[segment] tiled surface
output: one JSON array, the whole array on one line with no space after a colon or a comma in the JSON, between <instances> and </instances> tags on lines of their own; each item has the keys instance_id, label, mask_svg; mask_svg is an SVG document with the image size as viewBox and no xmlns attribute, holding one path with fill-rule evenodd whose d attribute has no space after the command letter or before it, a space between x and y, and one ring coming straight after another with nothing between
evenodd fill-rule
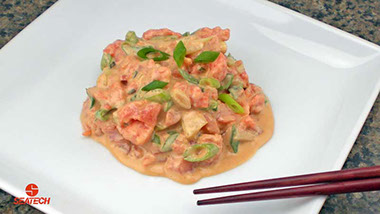
<instances>
[{"instance_id":1,"label":"tiled surface","mask_svg":"<svg viewBox=\"0 0 380 214\"><path fill-rule=\"evenodd\" d=\"M380 0L322 0L318 1L314 0L269 0L271 1L314 18L375 43L380 45ZM11 39L44 11L52 5L56 0L2 0L0 7L0 49ZM378 97L366 121L343 168L350 168L376 165L380 165L380 98ZM333 213L342 214L348 213L353 214L371 214L380 213L380 192L372 192L336 195L328 198L321 212L323 214L329 214ZM28 205L13 205L14 198L0 189L0 213L8 214L15 213L21 213L36 214L41 212Z\"/></svg>"}]
</instances>

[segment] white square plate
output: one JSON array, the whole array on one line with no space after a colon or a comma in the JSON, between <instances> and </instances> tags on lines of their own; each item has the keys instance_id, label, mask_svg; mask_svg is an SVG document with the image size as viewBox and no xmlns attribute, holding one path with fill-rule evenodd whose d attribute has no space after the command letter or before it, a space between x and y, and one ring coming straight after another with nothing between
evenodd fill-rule
<instances>
[{"instance_id":1,"label":"white square plate","mask_svg":"<svg viewBox=\"0 0 380 214\"><path fill-rule=\"evenodd\" d=\"M25 196L24 188L30 182L36 183L40 189L39 196L51 196L51 204L36 207L50 213L275 213L317 213L322 205L325 198L319 197L200 207L195 206L195 200L211 196L193 196L192 189L236 182L336 169L341 167L379 91L380 79L380 47L294 12L264 1L225 0L199 1L123 1L60 0L4 47L0 52L1 77L0 82L0 128L1 132L0 169L0 187L17 196ZM135 30L140 36L146 29L167 27L179 32L192 31L204 26L231 28L231 38L228 43L229 51L237 58L243 60L252 82L262 86L272 103L275 117L275 135L250 161L235 169L216 176L205 178L193 185L182 185L165 178L144 176L122 165L100 144L82 137L79 116L83 101L86 97L85 88L94 85L100 71L99 66L102 50L107 44L123 36L129 30Z\"/></svg>"}]
</instances>

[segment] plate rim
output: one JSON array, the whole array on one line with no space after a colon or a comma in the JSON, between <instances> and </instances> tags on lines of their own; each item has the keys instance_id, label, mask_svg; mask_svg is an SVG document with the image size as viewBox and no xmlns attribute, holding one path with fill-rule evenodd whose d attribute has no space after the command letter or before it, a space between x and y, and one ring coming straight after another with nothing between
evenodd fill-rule
<instances>
[{"instance_id":1,"label":"plate rim","mask_svg":"<svg viewBox=\"0 0 380 214\"><path fill-rule=\"evenodd\" d=\"M348 39L359 44L380 52L380 45L355 35L311 17L281 5L267 0L253 0L258 3L268 7L291 15L315 25L321 28ZM341 151L331 170L338 170L342 168L366 120L373 106L380 91L380 81L379 79L368 99L350 134L347 138ZM0 53L4 53L13 43L17 42L18 38L24 34L24 31L29 29L43 17L50 13L63 2L65 0L59 0L54 3L33 20L33 21L26 26L19 32L1 48ZM11 184L4 179L0 177L0 188L14 197L20 197L24 194L23 190L16 187ZM31 204L28 205L31 206L41 211L48 213L62 213L51 205L46 206ZM325 202L328 196L322 196L312 204L313 207L312 212L319 213Z\"/></svg>"}]
</instances>

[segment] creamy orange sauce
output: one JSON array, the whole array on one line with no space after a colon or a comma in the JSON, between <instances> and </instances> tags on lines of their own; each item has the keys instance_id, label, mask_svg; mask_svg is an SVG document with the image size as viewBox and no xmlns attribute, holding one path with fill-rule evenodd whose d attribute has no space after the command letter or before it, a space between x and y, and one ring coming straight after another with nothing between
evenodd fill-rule
<instances>
[{"instance_id":1,"label":"creamy orange sauce","mask_svg":"<svg viewBox=\"0 0 380 214\"><path fill-rule=\"evenodd\" d=\"M243 163L253 156L255 152L272 137L274 125L273 114L267 97L259 86L250 83L242 61L226 54L227 48L226 42L230 35L229 29L215 28L202 28L192 34L182 35L167 29L147 30L140 39L132 32L128 32L125 40L118 40L104 48L101 64L102 72L98 78L95 86L87 89L88 98L83 105L81 120L84 130L83 135L102 143L123 164L143 174L167 177L179 183L188 184L194 183L203 177L210 176L229 170Z\"/></svg>"},{"instance_id":2,"label":"creamy orange sauce","mask_svg":"<svg viewBox=\"0 0 380 214\"><path fill-rule=\"evenodd\" d=\"M240 144L239 152L235 154L227 150L224 150L221 156L221 161L217 162L217 163L206 168L197 168L190 172L182 174L176 173L172 171L166 171L164 168L164 163L156 163L147 167L142 164L143 158L135 158L125 153L125 151L114 143L110 141L106 135L99 137L93 135L91 138L105 146L122 164L146 175L167 177L177 182L184 184L191 184L196 182L202 178L218 174L234 168L242 164L251 158L259 148L269 141L273 134L274 126L274 120L272 110L270 104L268 103L259 116L256 116L259 125L264 131L252 141L243 143Z\"/></svg>"}]
</instances>

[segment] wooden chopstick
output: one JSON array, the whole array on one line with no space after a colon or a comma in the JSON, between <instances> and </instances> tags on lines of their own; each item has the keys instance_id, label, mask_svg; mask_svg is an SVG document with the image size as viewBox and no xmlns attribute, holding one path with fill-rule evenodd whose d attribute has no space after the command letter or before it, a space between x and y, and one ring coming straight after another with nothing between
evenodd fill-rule
<instances>
[{"instance_id":1,"label":"wooden chopstick","mask_svg":"<svg viewBox=\"0 0 380 214\"><path fill-rule=\"evenodd\" d=\"M353 169L342 170L327 172L295 176L278 178L258 181L240 183L213 187L197 189L192 192L195 194L216 193L220 192L237 191L258 189L269 188L284 187L289 186L296 186L300 185L321 183L328 182L332 182L352 180L370 178L380 177L380 166L372 166L374 167L369 167Z\"/></svg>"},{"instance_id":2,"label":"wooden chopstick","mask_svg":"<svg viewBox=\"0 0 380 214\"><path fill-rule=\"evenodd\" d=\"M232 203L252 201L278 199L289 198L310 196L321 195L327 195L344 193L355 192L371 191L376 190L380 190L380 177L376 178L372 178L359 180L354 180L323 184L301 187L291 188L276 190L260 192L244 194L222 197L203 200L197 201L197 205L206 205L226 203Z\"/></svg>"}]
</instances>

